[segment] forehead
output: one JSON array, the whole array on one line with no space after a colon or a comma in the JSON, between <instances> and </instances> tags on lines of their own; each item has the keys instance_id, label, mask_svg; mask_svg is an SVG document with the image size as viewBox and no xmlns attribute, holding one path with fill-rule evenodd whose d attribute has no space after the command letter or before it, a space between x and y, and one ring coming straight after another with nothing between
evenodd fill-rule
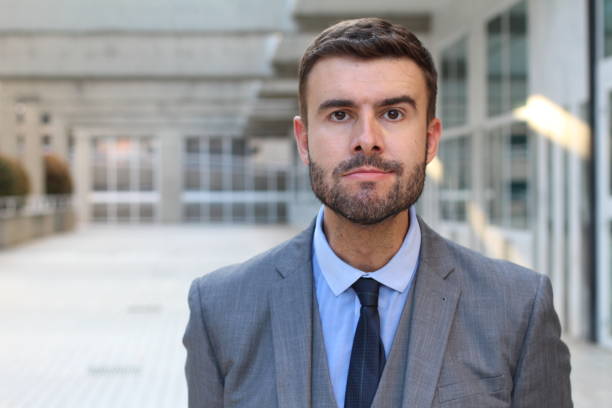
<instances>
[{"instance_id":1,"label":"forehead","mask_svg":"<svg viewBox=\"0 0 612 408\"><path fill-rule=\"evenodd\" d=\"M329 57L322 59L315 64L309 76L307 86L307 99L308 105L330 98L343 98L365 103L370 100L382 99L401 94L406 94L414 98L418 105L426 102L426 86L425 77L421 69L415 62L408 58L384 58L365 60L346 57Z\"/></svg>"}]
</instances>

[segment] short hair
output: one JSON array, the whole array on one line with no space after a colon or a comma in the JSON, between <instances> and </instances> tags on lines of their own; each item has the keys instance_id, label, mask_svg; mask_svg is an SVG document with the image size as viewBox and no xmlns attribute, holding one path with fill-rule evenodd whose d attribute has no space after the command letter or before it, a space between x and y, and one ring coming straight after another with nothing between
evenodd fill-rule
<instances>
[{"instance_id":1,"label":"short hair","mask_svg":"<svg viewBox=\"0 0 612 408\"><path fill-rule=\"evenodd\" d=\"M320 59L328 57L349 57L366 60L382 58L408 58L417 64L423 72L428 93L427 120L430 121L435 115L437 87L437 75L432 56L415 35L404 27L379 18L362 18L342 21L326 29L318 35L308 47L300 60L298 76L300 81L298 91L300 115L307 124L307 108L306 104L307 84L308 77L313 67Z\"/></svg>"}]
</instances>

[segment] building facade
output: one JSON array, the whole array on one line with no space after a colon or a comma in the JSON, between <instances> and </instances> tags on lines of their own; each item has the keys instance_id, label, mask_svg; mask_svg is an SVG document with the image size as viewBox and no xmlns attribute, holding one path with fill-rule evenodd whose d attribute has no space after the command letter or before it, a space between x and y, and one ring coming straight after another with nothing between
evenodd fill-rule
<instances>
[{"instance_id":1,"label":"building facade","mask_svg":"<svg viewBox=\"0 0 612 408\"><path fill-rule=\"evenodd\" d=\"M493 256L505 258L547 274L552 280L555 292L555 305L565 331L575 337L596 339L601 344L612 346L611 246L610 155L610 81L612 77L605 48L611 2L537 1L488 1L452 2L434 13L431 43L437 58L440 76L440 113L445 129L438 162L429 171L438 180L430 184L422 206L425 217L435 223L444 234L468 246ZM594 11L595 21L589 22L589 11ZM593 75L597 85L591 88L590 79ZM588 50L595 52L591 62ZM594 120L589 115L594 108ZM595 132L589 131L594 122Z\"/></svg>"}]
</instances>

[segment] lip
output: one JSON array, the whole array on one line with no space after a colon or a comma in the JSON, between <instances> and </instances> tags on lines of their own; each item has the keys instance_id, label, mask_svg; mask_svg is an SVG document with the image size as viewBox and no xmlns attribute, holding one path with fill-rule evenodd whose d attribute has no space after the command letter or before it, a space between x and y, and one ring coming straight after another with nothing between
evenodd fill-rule
<instances>
[{"instance_id":1,"label":"lip","mask_svg":"<svg viewBox=\"0 0 612 408\"><path fill-rule=\"evenodd\" d=\"M344 177L355 179L365 179L372 180L379 179L383 178L392 174L394 172L388 172L381 170L377 168L367 167L359 167L361 168L354 169L344 174Z\"/></svg>"}]
</instances>

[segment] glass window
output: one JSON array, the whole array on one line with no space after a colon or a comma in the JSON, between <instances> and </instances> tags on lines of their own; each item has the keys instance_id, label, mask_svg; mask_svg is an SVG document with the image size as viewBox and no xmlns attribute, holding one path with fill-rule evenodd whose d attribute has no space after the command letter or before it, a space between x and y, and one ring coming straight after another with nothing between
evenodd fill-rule
<instances>
[{"instance_id":1,"label":"glass window","mask_svg":"<svg viewBox=\"0 0 612 408\"><path fill-rule=\"evenodd\" d=\"M609 156L608 163L609 182L609 194L612 195L612 91L609 94L609 110L608 114L609 116L608 149Z\"/></svg>"},{"instance_id":2,"label":"glass window","mask_svg":"<svg viewBox=\"0 0 612 408\"><path fill-rule=\"evenodd\" d=\"M201 221L202 215L201 203L188 203L184 205L184 217L186 221Z\"/></svg>"},{"instance_id":3,"label":"glass window","mask_svg":"<svg viewBox=\"0 0 612 408\"><path fill-rule=\"evenodd\" d=\"M446 127L449 127L466 124L467 108L468 103L467 98L467 42L464 37L442 52L441 105L442 110L441 116Z\"/></svg>"},{"instance_id":4,"label":"glass window","mask_svg":"<svg viewBox=\"0 0 612 408\"><path fill-rule=\"evenodd\" d=\"M92 139L93 160L92 161L92 191L105 191L110 190L108 172L109 149L110 145L107 141L101 138Z\"/></svg>"},{"instance_id":5,"label":"glass window","mask_svg":"<svg viewBox=\"0 0 612 408\"><path fill-rule=\"evenodd\" d=\"M221 137L214 137L209 139L209 153L212 155L219 155L223 154L223 138Z\"/></svg>"},{"instance_id":6,"label":"glass window","mask_svg":"<svg viewBox=\"0 0 612 408\"><path fill-rule=\"evenodd\" d=\"M149 203L141 203L139 207L139 213L140 219L139 217L140 222L153 222L155 219L155 208L153 204Z\"/></svg>"},{"instance_id":7,"label":"glass window","mask_svg":"<svg viewBox=\"0 0 612 408\"><path fill-rule=\"evenodd\" d=\"M210 158L209 166L208 170L208 174L210 182L209 189L212 191L224 191L223 179L223 175L224 169L222 160L219 158Z\"/></svg>"},{"instance_id":8,"label":"glass window","mask_svg":"<svg viewBox=\"0 0 612 408\"><path fill-rule=\"evenodd\" d=\"M128 191L132 190L131 187L132 176L131 171L129 160L124 157L122 158L117 158L115 163L117 178L117 191Z\"/></svg>"},{"instance_id":9,"label":"glass window","mask_svg":"<svg viewBox=\"0 0 612 408\"><path fill-rule=\"evenodd\" d=\"M527 93L527 13L525 1L520 3L510 9L509 20L509 39L510 43L509 68L510 82L509 86L511 107L515 108L524 104Z\"/></svg>"},{"instance_id":10,"label":"glass window","mask_svg":"<svg viewBox=\"0 0 612 408\"><path fill-rule=\"evenodd\" d=\"M223 221L224 209L224 204L222 203L211 203L209 207L209 220L214 222L218 222Z\"/></svg>"},{"instance_id":11,"label":"glass window","mask_svg":"<svg viewBox=\"0 0 612 408\"><path fill-rule=\"evenodd\" d=\"M244 203L233 203L232 206L232 221L239 222L245 222L247 219L247 215L246 204Z\"/></svg>"},{"instance_id":12,"label":"glass window","mask_svg":"<svg viewBox=\"0 0 612 408\"><path fill-rule=\"evenodd\" d=\"M280 202L276 204L276 211L277 219L276 221L280 223L285 223L288 221L288 217L287 212L288 214L287 208L287 204L282 202Z\"/></svg>"},{"instance_id":13,"label":"glass window","mask_svg":"<svg viewBox=\"0 0 612 408\"><path fill-rule=\"evenodd\" d=\"M232 155L239 156L244 156L246 151L246 141L240 138L236 138L232 140Z\"/></svg>"},{"instance_id":14,"label":"glass window","mask_svg":"<svg viewBox=\"0 0 612 408\"><path fill-rule=\"evenodd\" d=\"M18 134L16 140L16 147L17 153L20 157L21 156L25 153L25 136L20 134Z\"/></svg>"},{"instance_id":15,"label":"glass window","mask_svg":"<svg viewBox=\"0 0 612 408\"><path fill-rule=\"evenodd\" d=\"M237 161L231 166L232 172L231 171L232 187L232 191L242 191L246 189L246 185L245 182L247 175L245 164L243 161Z\"/></svg>"},{"instance_id":16,"label":"glass window","mask_svg":"<svg viewBox=\"0 0 612 408\"><path fill-rule=\"evenodd\" d=\"M609 234L608 241L609 245L608 258L609 258L608 263L608 274L612 276L612 221L609 224ZM612 337L612 279L610 279L610 285L608 289L609 315L610 317L609 322L610 320L609 327L609 333Z\"/></svg>"},{"instance_id":17,"label":"glass window","mask_svg":"<svg viewBox=\"0 0 612 408\"><path fill-rule=\"evenodd\" d=\"M497 115L503 111L502 99L502 17L497 17L488 23L487 28L487 65L488 105L488 112L489 116Z\"/></svg>"},{"instance_id":18,"label":"glass window","mask_svg":"<svg viewBox=\"0 0 612 408\"><path fill-rule=\"evenodd\" d=\"M139 191L153 191L154 189L153 169L149 166L144 166L140 168L139 181Z\"/></svg>"},{"instance_id":19,"label":"glass window","mask_svg":"<svg viewBox=\"0 0 612 408\"><path fill-rule=\"evenodd\" d=\"M528 154L528 147L527 128L524 123L516 123L511 126L508 144L510 152L509 164L510 170L509 190L510 208L510 226L518 228L527 228L528 200L528 185L530 164Z\"/></svg>"},{"instance_id":20,"label":"glass window","mask_svg":"<svg viewBox=\"0 0 612 408\"><path fill-rule=\"evenodd\" d=\"M488 135L485 146L485 174L486 186L485 195L489 219L492 224L501 224L503 216L501 203L505 200L504 191L502 184L504 168L501 158L503 157L503 133L502 129L494 129Z\"/></svg>"},{"instance_id":21,"label":"glass window","mask_svg":"<svg viewBox=\"0 0 612 408\"><path fill-rule=\"evenodd\" d=\"M153 139L149 137L145 137L140 140L138 159L139 174L138 175L138 191L154 191L154 154Z\"/></svg>"},{"instance_id":22,"label":"glass window","mask_svg":"<svg viewBox=\"0 0 612 408\"><path fill-rule=\"evenodd\" d=\"M603 4L604 14L604 56L607 57L612 55L612 0L604 0Z\"/></svg>"},{"instance_id":23,"label":"glass window","mask_svg":"<svg viewBox=\"0 0 612 408\"><path fill-rule=\"evenodd\" d=\"M94 165L93 170L93 191L108 191L107 176L107 170L105 166L98 166Z\"/></svg>"},{"instance_id":24,"label":"glass window","mask_svg":"<svg viewBox=\"0 0 612 408\"><path fill-rule=\"evenodd\" d=\"M266 191L269 189L268 182L268 175L267 168L259 167L254 169L255 174L254 175L254 187L255 191Z\"/></svg>"},{"instance_id":25,"label":"glass window","mask_svg":"<svg viewBox=\"0 0 612 408\"><path fill-rule=\"evenodd\" d=\"M487 112L489 116L493 116L505 113L511 109L523 105L527 96L528 65L527 56L527 9L525 1L521 1L512 8L489 21L486 28L487 34L487 99L488 103Z\"/></svg>"},{"instance_id":26,"label":"glass window","mask_svg":"<svg viewBox=\"0 0 612 408\"><path fill-rule=\"evenodd\" d=\"M533 169L531 157L530 137L526 124L522 123L515 123L510 126L501 127L490 131L486 138L484 169L486 187L485 194L489 219L492 224L506 227L524 229L528 227L531 204L531 195L533 187L531 183Z\"/></svg>"},{"instance_id":27,"label":"glass window","mask_svg":"<svg viewBox=\"0 0 612 408\"><path fill-rule=\"evenodd\" d=\"M129 222L132 220L131 217L131 204L127 203L119 203L116 207L116 211L117 221L122 222Z\"/></svg>"},{"instance_id":28,"label":"glass window","mask_svg":"<svg viewBox=\"0 0 612 408\"><path fill-rule=\"evenodd\" d=\"M196 137L187 137L185 140L185 149L186 153L200 153L200 138Z\"/></svg>"},{"instance_id":29,"label":"glass window","mask_svg":"<svg viewBox=\"0 0 612 408\"><path fill-rule=\"evenodd\" d=\"M108 209L107 204L103 203L97 203L92 205L92 220L95 221L101 222L102 221L107 221L108 217Z\"/></svg>"},{"instance_id":30,"label":"glass window","mask_svg":"<svg viewBox=\"0 0 612 408\"><path fill-rule=\"evenodd\" d=\"M185 186L183 187L187 190L200 190L200 172L199 168L186 168L184 174L184 180Z\"/></svg>"},{"instance_id":31,"label":"glass window","mask_svg":"<svg viewBox=\"0 0 612 408\"><path fill-rule=\"evenodd\" d=\"M196 190L216 193L210 194L194 195L198 203L184 203L183 217L186 221L237 222L260 223L285 222L288 217L287 205L282 198L278 199L272 194L261 194L269 192L286 192L290 187L290 173L288 169L262 163L256 163L249 157L248 141L228 136L189 136L184 139L184 161L183 165L184 189L188 191Z\"/></svg>"},{"instance_id":32,"label":"glass window","mask_svg":"<svg viewBox=\"0 0 612 408\"><path fill-rule=\"evenodd\" d=\"M50 124L51 122L51 114L47 112L43 112L40 117L40 123L43 124Z\"/></svg>"},{"instance_id":33,"label":"glass window","mask_svg":"<svg viewBox=\"0 0 612 408\"><path fill-rule=\"evenodd\" d=\"M42 136L41 141L42 148L45 153L48 153L52 151L52 139L50 135L46 134Z\"/></svg>"},{"instance_id":34,"label":"glass window","mask_svg":"<svg viewBox=\"0 0 612 408\"><path fill-rule=\"evenodd\" d=\"M255 222L260 223L264 223L268 222L269 212L269 208L268 203L255 203L254 208L254 210Z\"/></svg>"},{"instance_id":35,"label":"glass window","mask_svg":"<svg viewBox=\"0 0 612 408\"><path fill-rule=\"evenodd\" d=\"M283 170L280 170L276 172L276 190L279 191L287 191L287 181L288 175L287 177L287 172Z\"/></svg>"},{"instance_id":36,"label":"glass window","mask_svg":"<svg viewBox=\"0 0 612 408\"><path fill-rule=\"evenodd\" d=\"M471 151L471 138L468 136L461 136L451 139L443 140L441 144L439 156L444 170L442 183L440 188L441 210L441 217L446 220L450 221L465 222L467 218L467 202L470 198L471 178L471 163L470 159Z\"/></svg>"}]
</instances>

